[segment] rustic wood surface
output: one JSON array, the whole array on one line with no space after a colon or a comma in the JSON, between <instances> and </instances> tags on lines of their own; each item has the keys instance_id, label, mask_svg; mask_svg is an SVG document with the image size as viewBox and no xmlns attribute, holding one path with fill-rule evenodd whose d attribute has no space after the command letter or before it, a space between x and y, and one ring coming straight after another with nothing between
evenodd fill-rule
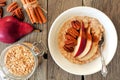
<instances>
[{"instance_id":1,"label":"rustic wood surface","mask_svg":"<svg viewBox=\"0 0 120 80\"><path fill-rule=\"evenodd\" d=\"M120 4L120 0L38 0L42 8L46 9L47 11L46 18L47 16L48 22L46 24L42 25L33 25L34 27L42 30L42 32L33 32L30 34L24 37L16 43L22 42L25 41L33 43L33 42L42 40L46 45L47 47L47 39L50 27L57 16L61 14L64 11L70 8L77 6L90 6L98 9L104 12L113 22L118 33L118 40L119 42L119 36L120 28L119 30L120 20L119 22L120 16L120 10L119 8ZM42 58L42 62L38 67L34 74L29 80L120 80L120 75L119 77L120 71L120 63L119 59L120 55L119 53L120 53L119 47L120 49L120 43L118 42L118 47L115 55L111 63L107 66L108 68L108 74L106 78L103 78L99 72L95 74L87 76L78 76L71 74L68 73L62 70L61 68L57 66L51 57L51 56L48 50L48 59L46 59ZM7 11L6 13L6 8L11 2L16 1L18 2L21 7L22 7L22 4L20 0L7 0L7 6L4 7L4 16L9 15L10 15ZM12 44L8 44L0 43L0 52L5 48ZM23 8L23 10L25 15L25 21L30 23L29 19L26 13ZM112 36L111 37L112 39Z\"/></svg>"},{"instance_id":2,"label":"rustic wood surface","mask_svg":"<svg viewBox=\"0 0 120 80\"><path fill-rule=\"evenodd\" d=\"M42 40L43 43L46 44L47 47L47 31L48 33L47 28L47 23L43 25L33 25L35 28L40 29L43 31L41 32L34 32L34 31L28 35L24 37L20 40L17 42L15 43L20 43L25 41L26 42L32 42L30 43L36 42ZM40 64L39 65L34 74L29 80L47 80L47 76L46 78L47 74L47 59L42 58L42 63ZM6 0L7 2L7 4L4 8L3 6L4 10L4 16L10 15L6 10L7 6L11 3L15 1L20 4L18 5L21 7L22 7L24 14L25 18L25 22L31 23L27 15L25 10L23 9L22 5L21 0ZM47 0L38 0L40 4L42 7L43 8L46 10L47 10ZM8 44L0 43L0 52L5 48L10 45L12 44Z\"/></svg>"},{"instance_id":3,"label":"rustic wood surface","mask_svg":"<svg viewBox=\"0 0 120 80\"><path fill-rule=\"evenodd\" d=\"M74 0L74 3L73 0L68 0L70 1L66 0L48 0L48 20L49 20L48 24L48 28L50 28L51 25L57 16L61 14L64 10L66 10L72 7L79 6L83 5L82 4L82 0ZM68 73L64 71L59 67L57 66L51 57L49 53L48 58L48 80L81 80L81 77L80 76L76 76Z\"/></svg>"}]
</instances>

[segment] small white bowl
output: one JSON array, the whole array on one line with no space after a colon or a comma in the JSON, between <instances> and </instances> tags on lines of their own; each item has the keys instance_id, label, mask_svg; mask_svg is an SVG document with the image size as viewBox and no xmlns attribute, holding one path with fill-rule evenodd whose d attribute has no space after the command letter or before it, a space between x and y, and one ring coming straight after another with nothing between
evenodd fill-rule
<instances>
[{"instance_id":1,"label":"small white bowl","mask_svg":"<svg viewBox=\"0 0 120 80\"><path fill-rule=\"evenodd\" d=\"M59 15L53 23L50 30L48 38L48 44L50 52L51 55L53 59L57 64L59 66L64 70L70 73L78 75L87 75L95 73L101 70L102 64L101 66L101 61L100 57L89 63L83 65L75 64L70 62L64 57L63 56L60 52L58 47L57 36L58 38L58 33L60 29L62 24L69 18L73 16L87 16L97 18L103 26L105 30L105 46L103 52L104 53L102 53L105 59L106 64L110 63L110 62L112 59L116 51L118 41L116 40L118 40L116 31L114 26L111 20L102 12L94 8L88 7L74 7L76 8L72 8L63 12L63 13Z\"/></svg>"}]
</instances>

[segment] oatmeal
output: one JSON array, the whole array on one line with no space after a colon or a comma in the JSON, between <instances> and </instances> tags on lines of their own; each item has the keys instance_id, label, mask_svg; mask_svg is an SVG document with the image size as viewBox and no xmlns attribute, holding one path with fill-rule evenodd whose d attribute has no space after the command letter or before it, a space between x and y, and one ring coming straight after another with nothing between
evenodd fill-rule
<instances>
[{"instance_id":1,"label":"oatmeal","mask_svg":"<svg viewBox=\"0 0 120 80\"><path fill-rule=\"evenodd\" d=\"M33 69L35 65L34 57L29 49L22 45L17 45L12 47L6 52L5 59L5 64L11 74L12 73L13 75L20 76L24 76L30 73L31 73L31 72Z\"/></svg>"},{"instance_id":2,"label":"oatmeal","mask_svg":"<svg viewBox=\"0 0 120 80\"><path fill-rule=\"evenodd\" d=\"M58 46L62 55L71 62L78 64L84 64L92 61L97 58L100 54L98 48L98 44L101 39L102 35L103 35L104 29L102 25L96 18L85 16L76 16L74 17L69 19L65 22L63 24L61 27L61 28L58 34ZM81 42L79 42L80 40L81 38L85 40ZM80 51L79 52L75 52L76 49ZM76 35L76 34L78 31L79 35ZM82 53L82 57L80 56ZM76 43L77 40L77 45ZM83 43L85 44L80 44ZM79 49L78 47L79 45ZM78 40L79 38L79 41Z\"/></svg>"}]
</instances>

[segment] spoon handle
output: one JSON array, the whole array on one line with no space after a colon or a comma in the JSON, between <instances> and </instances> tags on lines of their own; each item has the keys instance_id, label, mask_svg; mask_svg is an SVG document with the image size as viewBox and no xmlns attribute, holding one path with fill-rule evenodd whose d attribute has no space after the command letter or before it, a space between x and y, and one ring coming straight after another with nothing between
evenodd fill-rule
<instances>
[{"instance_id":1,"label":"spoon handle","mask_svg":"<svg viewBox=\"0 0 120 80\"><path fill-rule=\"evenodd\" d=\"M101 57L101 61L102 65L101 74L104 76L102 77L106 77L108 72L105 62L105 60L103 56L101 50L102 52L102 47L101 47L100 51L101 55L100 53Z\"/></svg>"},{"instance_id":2,"label":"spoon handle","mask_svg":"<svg viewBox=\"0 0 120 80\"><path fill-rule=\"evenodd\" d=\"M104 76L102 77L106 77L108 72L107 69L105 62L103 55L101 58L102 65L101 74Z\"/></svg>"}]
</instances>

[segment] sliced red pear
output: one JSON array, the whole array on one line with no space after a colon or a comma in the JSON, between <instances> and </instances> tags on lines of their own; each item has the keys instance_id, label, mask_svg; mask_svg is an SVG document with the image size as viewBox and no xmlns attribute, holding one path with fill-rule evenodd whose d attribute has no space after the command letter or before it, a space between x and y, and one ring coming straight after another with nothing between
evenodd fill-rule
<instances>
[{"instance_id":1,"label":"sliced red pear","mask_svg":"<svg viewBox=\"0 0 120 80\"><path fill-rule=\"evenodd\" d=\"M87 40L85 31L84 24L82 21L81 23L80 36L78 38L77 42L77 46L75 48L74 53L74 57L76 57L80 55L84 50L86 45Z\"/></svg>"},{"instance_id":2,"label":"sliced red pear","mask_svg":"<svg viewBox=\"0 0 120 80\"><path fill-rule=\"evenodd\" d=\"M90 29L89 27L86 34L87 36L87 41L84 51L77 57L80 58L81 58L85 56L90 50L92 46L92 37L90 33Z\"/></svg>"},{"instance_id":3,"label":"sliced red pear","mask_svg":"<svg viewBox=\"0 0 120 80\"><path fill-rule=\"evenodd\" d=\"M84 61L86 61L90 59L95 55L96 55L98 48L98 43L97 42L93 42L92 47L88 54L84 56L84 57L79 60Z\"/></svg>"}]
</instances>

